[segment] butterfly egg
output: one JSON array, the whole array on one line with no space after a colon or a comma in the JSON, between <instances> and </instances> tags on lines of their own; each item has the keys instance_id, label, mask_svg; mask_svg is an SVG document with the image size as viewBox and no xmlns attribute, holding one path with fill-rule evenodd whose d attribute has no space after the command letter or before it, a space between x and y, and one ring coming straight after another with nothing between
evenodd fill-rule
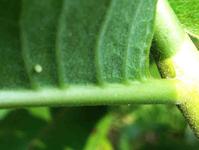
<instances>
[{"instance_id":1,"label":"butterfly egg","mask_svg":"<svg viewBox=\"0 0 199 150\"><path fill-rule=\"evenodd\" d=\"M37 73L41 73L43 69L41 65L37 64L34 66L34 71Z\"/></svg>"}]
</instances>

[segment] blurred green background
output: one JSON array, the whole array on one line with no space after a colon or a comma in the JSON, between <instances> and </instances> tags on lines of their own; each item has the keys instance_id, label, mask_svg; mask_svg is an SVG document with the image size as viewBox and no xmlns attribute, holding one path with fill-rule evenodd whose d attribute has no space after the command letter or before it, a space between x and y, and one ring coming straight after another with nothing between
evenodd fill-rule
<instances>
[{"instance_id":1,"label":"blurred green background","mask_svg":"<svg viewBox=\"0 0 199 150\"><path fill-rule=\"evenodd\" d=\"M84 107L52 108L35 108L11 110L1 110L0 113L1 118L0 123L0 149L5 150L83 150L81 149L90 150L129 150L168 149L172 150L176 149L185 150L197 150L199 146L199 143L187 125L183 117L179 111L175 106L154 105L135 106L137 105L130 105L126 106L102 107Z\"/></svg>"}]
</instances>

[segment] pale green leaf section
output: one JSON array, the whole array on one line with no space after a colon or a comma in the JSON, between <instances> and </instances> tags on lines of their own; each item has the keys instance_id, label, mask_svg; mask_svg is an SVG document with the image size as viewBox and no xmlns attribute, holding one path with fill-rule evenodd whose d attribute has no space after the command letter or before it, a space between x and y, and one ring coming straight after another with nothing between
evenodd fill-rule
<instances>
[{"instance_id":1,"label":"pale green leaf section","mask_svg":"<svg viewBox=\"0 0 199 150\"><path fill-rule=\"evenodd\" d=\"M199 49L199 1L197 0L169 0L170 3L175 12L181 23L187 32L190 36L192 40L198 49Z\"/></svg>"},{"instance_id":2,"label":"pale green leaf section","mask_svg":"<svg viewBox=\"0 0 199 150\"><path fill-rule=\"evenodd\" d=\"M113 148L110 141L109 142L108 135L109 133L113 123L117 117L116 117L117 115L116 115L112 113L105 115L99 122L96 127L95 127L93 131L88 139L86 144L84 150L94 150L92 149L99 150L113 150Z\"/></svg>"},{"instance_id":3,"label":"pale green leaf section","mask_svg":"<svg viewBox=\"0 0 199 150\"><path fill-rule=\"evenodd\" d=\"M28 110L31 115L35 117L46 121L47 122L51 121L51 117L50 108L46 107L38 107L36 108L29 108Z\"/></svg>"},{"instance_id":4,"label":"pale green leaf section","mask_svg":"<svg viewBox=\"0 0 199 150\"><path fill-rule=\"evenodd\" d=\"M183 26L190 32L199 36L199 1L197 0L169 0L169 1L171 5L178 17Z\"/></svg>"}]
</instances>

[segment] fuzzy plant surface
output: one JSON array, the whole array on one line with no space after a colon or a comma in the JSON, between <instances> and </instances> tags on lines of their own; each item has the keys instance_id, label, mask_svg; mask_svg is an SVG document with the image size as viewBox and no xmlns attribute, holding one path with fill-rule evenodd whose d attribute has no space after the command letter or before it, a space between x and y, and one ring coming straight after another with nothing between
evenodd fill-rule
<instances>
[{"instance_id":1,"label":"fuzzy plant surface","mask_svg":"<svg viewBox=\"0 0 199 150\"><path fill-rule=\"evenodd\" d=\"M169 0L170 3L178 18L183 27L186 31L191 37L196 46L199 48L199 14L199 7L198 0Z\"/></svg>"},{"instance_id":2,"label":"fuzzy plant surface","mask_svg":"<svg viewBox=\"0 0 199 150\"><path fill-rule=\"evenodd\" d=\"M65 0L61 1L53 0L37 1L15 0L11 3L1 0L0 11L1 24L0 33L2 38L0 42L1 54L0 95L0 107L25 106L70 105L122 104L131 102L132 99L138 102L153 103L157 103L157 100L168 101L174 102L176 98L175 89L172 85L174 81L155 80L151 77L149 69L149 52L154 32L154 24L156 8L156 0L125 0L121 1L115 0L100 0L96 1L88 0L86 2L81 0L75 1L71 1Z\"/></svg>"},{"instance_id":3,"label":"fuzzy plant surface","mask_svg":"<svg viewBox=\"0 0 199 150\"><path fill-rule=\"evenodd\" d=\"M199 10L199 5L197 0L169 0L170 3L175 12L182 24L184 28L193 34L198 35L199 35L199 23L198 25L199 19L199 13L198 8Z\"/></svg>"},{"instance_id":4,"label":"fuzzy plant surface","mask_svg":"<svg viewBox=\"0 0 199 150\"><path fill-rule=\"evenodd\" d=\"M45 0L41 1L37 0L32 1L22 0L0 0L0 108L11 108L33 106L67 106L133 104L177 104L197 136L199 136L199 103L198 99L199 95L199 54L195 46L184 30L183 26L192 32L197 35L198 33L197 17L198 13L193 12L194 18L190 22L184 12L181 18L183 27L166 0L86 0L78 0L74 1L68 0ZM162 78L155 78L152 73L150 63L155 60ZM178 15L180 14L177 2L171 1ZM113 116L108 116L105 123L109 124ZM188 7L199 3L189 3ZM102 130L101 136L105 135ZM104 131L109 129L107 126ZM152 52L149 51L152 46Z\"/></svg>"}]
</instances>

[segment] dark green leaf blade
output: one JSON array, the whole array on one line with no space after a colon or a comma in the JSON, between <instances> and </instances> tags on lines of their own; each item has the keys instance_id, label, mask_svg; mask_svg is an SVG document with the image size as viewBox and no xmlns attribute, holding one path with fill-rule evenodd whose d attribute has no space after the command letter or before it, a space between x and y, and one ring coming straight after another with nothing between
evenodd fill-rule
<instances>
[{"instance_id":1,"label":"dark green leaf blade","mask_svg":"<svg viewBox=\"0 0 199 150\"><path fill-rule=\"evenodd\" d=\"M50 86L55 85L56 87L58 81L57 72L56 52L55 51L56 36L58 20L57 18L59 17L62 5L61 0L45 0L41 1L37 0L32 1L22 0L21 7L20 25L21 25L20 29L21 35L21 50L23 55L24 63L25 63L30 80L33 87Z\"/></svg>"},{"instance_id":2,"label":"dark green leaf blade","mask_svg":"<svg viewBox=\"0 0 199 150\"><path fill-rule=\"evenodd\" d=\"M136 81L150 78L149 73L149 51L153 35L154 22L156 5L156 0L99 0L95 1L89 0L85 1L81 0L72 1L68 0L59 1L55 0L34 1L20 0L22 1L0 0L0 8L2 12L0 17L1 21L0 54L2 57L0 65L1 89L6 88L9 90L3 90L0 96L3 103L12 98L16 99L17 92L22 105L30 97L24 97L23 90L18 91L19 89L30 86L25 90L32 93L39 106L40 105L55 99L52 95L58 95L59 105L62 100L68 98L80 89L85 89L86 92L89 98L93 97L92 93L87 91L97 88L102 87L101 84L106 83L110 84L115 83L125 87L127 81ZM71 94L67 92L68 97L59 99L59 93L65 94L64 90L67 91L69 87L79 87ZM100 99L98 93L93 99ZM49 99L48 91L52 93ZM31 106L30 100L26 106ZM11 8L16 12L10 13ZM38 91L41 95L35 95ZM81 98L82 94L76 97Z\"/></svg>"},{"instance_id":3,"label":"dark green leaf blade","mask_svg":"<svg viewBox=\"0 0 199 150\"><path fill-rule=\"evenodd\" d=\"M1 55L0 62L0 87L1 89L20 88L25 88L29 87L29 83L24 64L22 57L21 49L21 45L19 27L19 18L21 7L20 1L16 0L10 1L0 0L0 57Z\"/></svg>"}]
</instances>

